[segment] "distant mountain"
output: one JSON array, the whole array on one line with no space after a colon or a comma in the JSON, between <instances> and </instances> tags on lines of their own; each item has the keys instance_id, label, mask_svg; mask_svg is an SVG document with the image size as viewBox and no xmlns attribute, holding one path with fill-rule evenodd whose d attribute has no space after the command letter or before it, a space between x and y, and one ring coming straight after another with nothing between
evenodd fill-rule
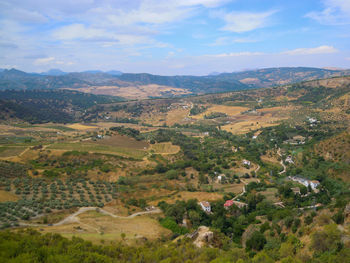
<instances>
[{"instance_id":1,"label":"distant mountain","mask_svg":"<svg viewBox=\"0 0 350 263\"><path fill-rule=\"evenodd\" d=\"M334 77L339 76L350 75L350 70L339 70L318 68L300 67L283 67L281 68L269 68L239 72L229 73L224 73L217 76L216 75L216 79L228 81L233 80L237 80L243 83L248 85L252 85L258 87L267 87L271 86L282 85L304 81Z\"/></svg>"},{"instance_id":2,"label":"distant mountain","mask_svg":"<svg viewBox=\"0 0 350 263\"><path fill-rule=\"evenodd\" d=\"M40 73L40 75L56 76L60 76L68 74L67 72L64 72L59 69L50 69L49 71Z\"/></svg>"},{"instance_id":3,"label":"distant mountain","mask_svg":"<svg viewBox=\"0 0 350 263\"><path fill-rule=\"evenodd\" d=\"M334 70L317 68L297 67L285 67L283 68L270 68L230 73L222 73L217 75L199 76L163 76L144 73L134 74L117 71L112 71L104 72L96 70L81 72L67 73L56 69L50 70L44 74L40 74L28 73L14 69L0 71L0 90L9 89L68 89L81 90L98 94L110 94L111 90L115 90L114 94L119 96L120 89L124 89L123 94L125 94L125 89L129 87L135 89L142 89L142 92L147 92L147 87L154 89L154 85L163 86L169 90L174 89L182 89L181 94L200 94L224 92L281 85L311 80L320 79L339 76L350 75L350 70ZM172 96L173 92L164 92L163 97Z\"/></svg>"},{"instance_id":4,"label":"distant mountain","mask_svg":"<svg viewBox=\"0 0 350 263\"><path fill-rule=\"evenodd\" d=\"M104 72L111 75L119 75L123 74L123 72L115 70L112 70Z\"/></svg>"}]
</instances>

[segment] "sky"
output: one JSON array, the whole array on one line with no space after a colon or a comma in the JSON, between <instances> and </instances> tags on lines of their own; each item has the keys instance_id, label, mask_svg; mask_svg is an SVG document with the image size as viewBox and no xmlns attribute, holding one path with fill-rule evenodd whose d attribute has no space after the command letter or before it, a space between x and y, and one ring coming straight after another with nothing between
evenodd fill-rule
<instances>
[{"instance_id":1,"label":"sky","mask_svg":"<svg viewBox=\"0 0 350 263\"><path fill-rule=\"evenodd\" d=\"M296 66L350 68L350 0L0 0L0 68L15 68L29 72L41 72L54 68L69 72L91 70L119 70L124 72L137 73L143 72L164 75L205 75L215 72L230 72L270 67Z\"/></svg>"}]
</instances>

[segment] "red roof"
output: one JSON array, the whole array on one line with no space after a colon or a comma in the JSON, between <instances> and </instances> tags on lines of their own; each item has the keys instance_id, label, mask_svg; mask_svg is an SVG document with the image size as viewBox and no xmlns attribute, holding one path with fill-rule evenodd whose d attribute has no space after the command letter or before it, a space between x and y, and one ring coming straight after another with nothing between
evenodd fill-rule
<instances>
[{"instance_id":1,"label":"red roof","mask_svg":"<svg viewBox=\"0 0 350 263\"><path fill-rule=\"evenodd\" d=\"M233 205L234 203L234 201L232 200L227 200L224 205L224 207L229 207Z\"/></svg>"}]
</instances>

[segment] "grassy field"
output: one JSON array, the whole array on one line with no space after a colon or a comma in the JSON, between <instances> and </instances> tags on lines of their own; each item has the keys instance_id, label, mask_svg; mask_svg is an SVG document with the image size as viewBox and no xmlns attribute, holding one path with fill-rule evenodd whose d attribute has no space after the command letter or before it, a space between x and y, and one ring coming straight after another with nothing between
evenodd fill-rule
<instances>
[{"instance_id":1,"label":"grassy field","mask_svg":"<svg viewBox=\"0 0 350 263\"><path fill-rule=\"evenodd\" d=\"M173 125L176 123L182 123L187 116L188 118L189 112L191 110L187 109L179 108L177 109L172 110L168 112L167 113L166 120L166 124L169 126Z\"/></svg>"},{"instance_id":2,"label":"grassy field","mask_svg":"<svg viewBox=\"0 0 350 263\"><path fill-rule=\"evenodd\" d=\"M259 193L266 197L267 200L273 202L279 202L280 200L276 197L275 196L276 192L277 194L277 189L275 188L269 188L265 191Z\"/></svg>"},{"instance_id":3,"label":"grassy field","mask_svg":"<svg viewBox=\"0 0 350 263\"><path fill-rule=\"evenodd\" d=\"M20 198L18 196L10 192L4 191L5 190L0 190L0 202L12 201L16 201Z\"/></svg>"},{"instance_id":4,"label":"grassy field","mask_svg":"<svg viewBox=\"0 0 350 263\"><path fill-rule=\"evenodd\" d=\"M49 146L48 145L48 149L60 150L75 151L83 151L97 153L101 153L118 155L126 157L130 157L134 158L139 159L143 158L146 154L146 152L142 150L127 148L115 147L107 145L100 145L96 143L79 142L77 143L56 143Z\"/></svg>"},{"instance_id":5,"label":"grassy field","mask_svg":"<svg viewBox=\"0 0 350 263\"><path fill-rule=\"evenodd\" d=\"M191 117L195 119L200 119L204 118L204 116L214 112L219 112L227 114L229 116L233 116L240 115L242 111L243 112L249 110L249 108L237 106L216 105L215 105L213 105L213 106L209 108L204 112L198 115L192 116Z\"/></svg>"},{"instance_id":6,"label":"grassy field","mask_svg":"<svg viewBox=\"0 0 350 263\"><path fill-rule=\"evenodd\" d=\"M93 211L89 211L78 216L79 222L58 226L49 226L41 227L42 232L48 232L59 233L66 237L77 236L95 243L99 243L103 240L108 242L113 241L122 241L122 233L125 233L125 242L134 242L142 237L146 238L150 240L154 240L163 236L168 236L171 234L169 230L163 228L159 223L155 216L150 215L138 216L139 217L124 219L116 218Z\"/></svg>"},{"instance_id":7,"label":"grassy field","mask_svg":"<svg viewBox=\"0 0 350 263\"><path fill-rule=\"evenodd\" d=\"M0 145L0 158L5 158L13 156L17 156L23 152L27 147L23 146L19 146L9 147L6 146L2 147Z\"/></svg>"},{"instance_id":8,"label":"grassy field","mask_svg":"<svg viewBox=\"0 0 350 263\"><path fill-rule=\"evenodd\" d=\"M96 142L92 142L95 144L107 146L119 147L123 148L138 149L143 150L144 148L148 148L149 144L147 142L143 141L138 141L134 139L127 136L117 135L113 135L113 136L98 140Z\"/></svg>"},{"instance_id":9,"label":"grassy field","mask_svg":"<svg viewBox=\"0 0 350 263\"><path fill-rule=\"evenodd\" d=\"M229 124L225 125L221 127L222 129L232 133L235 134L242 134L262 128L268 127L275 126L279 124L281 120L286 119L284 118L273 117L265 116L243 116L245 117L241 119Z\"/></svg>"},{"instance_id":10,"label":"grassy field","mask_svg":"<svg viewBox=\"0 0 350 263\"><path fill-rule=\"evenodd\" d=\"M174 145L170 142L166 142L162 143L158 143L151 145L150 150L157 154L175 154L179 152L180 151L180 147L176 145Z\"/></svg>"},{"instance_id":11,"label":"grassy field","mask_svg":"<svg viewBox=\"0 0 350 263\"><path fill-rule=\"evenodd\" d=\"M71 129L78 130L86 130L99 128L95 126L90 126L77 123L73 124L72 124L65 126Z\"/></svg>"},{"instance_id":12,"label":"grassy field","mask_svg":"<svg viewBox=\"0 0 350 263\"><path fill-rule=\"evenodd\" d=\"M151 204L149 205L157 205L159 201L164 201L168 203L174 203L178 200L182 200L186 201L190 199L196 199L200 202L201 201L215 201L221 199L222 199L222 194L218 193L200 192L191 192L183 191L167 197L165 197L160 199L149 203Z\"/></svg>"}]
</instances>

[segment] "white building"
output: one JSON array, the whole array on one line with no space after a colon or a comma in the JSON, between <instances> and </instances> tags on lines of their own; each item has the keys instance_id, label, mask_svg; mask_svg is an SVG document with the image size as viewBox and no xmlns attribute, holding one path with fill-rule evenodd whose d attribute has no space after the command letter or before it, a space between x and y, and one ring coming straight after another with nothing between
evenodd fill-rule
<instances>
[{"instance_id":1,"label":"white building","mask_svg":"<svg viewBox=\"0 0 350 263\"><path fill-rule=\"evenodd\" d=\"M206 201L203 201L199 203L204 212L210 213L211 212L211 208L210 203Z\"/></svg>"},{"instance_id":2,"label":"white building","mask_svg":"<svg viewBox=\"0 0 350 263\"><path fill-rule=\"evenodd\" d=\"M288 178L293 181L295 181L307 187L310 185L310 188L311 186L312 190L315 190L320 184L320 182L316 180L308 180L300 177L294 176L289 176Z\"/></svg>"},{"instance_id":3,"label":"white building","mask_svg":"<svg viewBox=\"0 0 350 263\"><path fill-rule=\"evenodd\" d=\"M292 158L292 156L288 156L285 160L285 162L290 164L294 164L294 162Z\"/></svg>"},{"instance_id":4,"label":"white building","mask_svg":"<svg viewBox=\"0 0 350 263\"><path fill-rule=\"evenodd\" d=\"M245 165L250 166L251 164L251 162L247 160L244 159L242 162L244 166Z\"/></svg>"},{"instance_id":5,"label":"white building","mask_svg":"<svg viewBox=\"0 0 350 263\"><path fill-rule=\"evenodd\" d=\"M226 175L225 177L225 174L220 174L218 177L218 182L220 182L225 179Z\"/></svg>"}]
</instances>

